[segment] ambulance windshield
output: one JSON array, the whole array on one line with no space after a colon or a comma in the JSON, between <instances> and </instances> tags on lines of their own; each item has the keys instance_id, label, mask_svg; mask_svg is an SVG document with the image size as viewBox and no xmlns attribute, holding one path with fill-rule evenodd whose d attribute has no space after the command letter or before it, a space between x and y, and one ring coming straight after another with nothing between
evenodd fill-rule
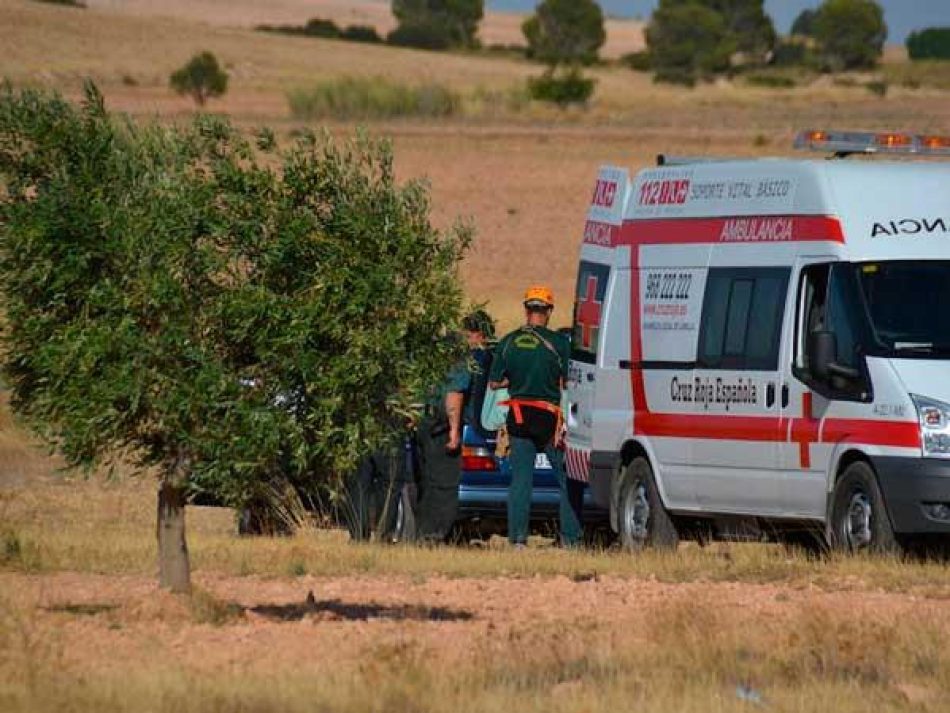
<instances>
[{"instance_id":1,"label":"ambulance windshield","mask_svg":"<svg viewBox=\"0 0 950 713\"><path fill-rule=\"evenodd\" d=\"M857 269L859 282L878 347L889 357L950 358L950 261L894 261L860 264Z\"/></svg>"}]
</instances>

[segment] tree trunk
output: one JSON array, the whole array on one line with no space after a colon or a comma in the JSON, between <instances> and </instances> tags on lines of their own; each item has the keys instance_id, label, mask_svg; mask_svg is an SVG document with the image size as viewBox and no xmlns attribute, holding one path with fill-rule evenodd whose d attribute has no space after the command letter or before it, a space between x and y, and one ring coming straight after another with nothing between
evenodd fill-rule
<instances>
[{"instance_id":1,"label":"tree trunk","mask_svg":"<svg viewBox=\"0 0 950 713\"><path fill-rule=\"evenodd\" d=\"M183 461L181 458L170 473L163 474L158 494L157 532L159 555L159 586L177 594L189 594L191 590L190 575L190 566L185 534L185 492L183 486L182 469Z\"/></svg>"}]
</instances>

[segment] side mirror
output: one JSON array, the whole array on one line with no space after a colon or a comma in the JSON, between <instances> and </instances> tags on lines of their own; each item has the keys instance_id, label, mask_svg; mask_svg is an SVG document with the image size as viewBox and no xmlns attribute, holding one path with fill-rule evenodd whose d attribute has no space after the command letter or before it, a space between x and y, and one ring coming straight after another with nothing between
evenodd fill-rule
<instances>
[{"instance_id":1,"label":"side mirror","mask_svg":"<svg viewBox=\"0 0 950 713\"><path fill-rule=\"evenodd\" d=\"M823 381L829 380L832 372L831 366L835 363L837 356L837 344L835 334L829 331L816 331L809 334L807 348L809 369L814 376Z\"/></svg>"},{"instance_id":2,"label":"side mirror","mask_svg":"<svg viewBox=\"0 0 950 713\"><path fill-rule=\"evenodd\" d=\"M857 369L837 364L837 343L835 333L828 331L814 331L809 336L807 350L810 372L819 380L825 382L832 382L836 380L852 381L860 379L860 373Z\"/></svg>"}]
</instances>

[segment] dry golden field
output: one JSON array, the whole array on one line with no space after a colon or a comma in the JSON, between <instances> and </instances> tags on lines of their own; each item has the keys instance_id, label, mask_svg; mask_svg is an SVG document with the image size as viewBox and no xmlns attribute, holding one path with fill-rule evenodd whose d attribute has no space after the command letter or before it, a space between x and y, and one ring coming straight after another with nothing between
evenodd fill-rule
<instances>
[{"instance_id":1,"label":"dry golden field","mask_svg":"<svg viewBox=\"0 0 950 713\"><path fill-rule=\"evenodd\" d=\"M946 710L950 686L950 571L946 564L833 558L822 562L765 545L682 546L677 553L631 556L613 551L564 552L539 546L520 554L501 547L428 549L346 544L338 533L315 532L277 540L235 538L231 513L193 507L189 513L190 544L199 592L188 604L155 591L154 498L150 481L56 474L62 463L43 454L14 423L0 393L0 711L579 711L695 711ZM818 80L796 89L770 90L727 81L690 90L655 86L648 76L610 65L597 68L598 90L587 111L507 105L503 97L540 69L522 61L473 55L430 53L257 33L248 28L260 23L295 23L315 15L387 29L391 20L384 2L277 0L92 0L84 11L23 0L0 0L0 76L76 96L85 76L99 83L111 107L142 121L188 121L194 107L168 90L167 76L197 50L213 50L232 73L228 96L209 105L244 126L272 125L286 142L302 124L290 116L286 91L339 76L384 76L404 82L438 81L463 94L464 112L450 120L376 122L369 130L392 138L402 177L429 177L437 222L472 217L479 234L462 272L469 292L512 326L525 283L549 280L557 291L561 324L567 316L584 212L597 166L605 161L638 168L652 163L656 154L761 156L787 154L794 131L811 126L950 132L950 93L927 84L950 86L942 69L920 89L899 78L917 73L893 50L882 73L892 84L882 99L861 86L873 76ZM608 57L634 49L643 41L636 23L612 23ZM485 20L485 42L517 42L519 17L494 15ZM332 132L350 133L353 125L334 122Z\"/></svg>"}]
</instances>

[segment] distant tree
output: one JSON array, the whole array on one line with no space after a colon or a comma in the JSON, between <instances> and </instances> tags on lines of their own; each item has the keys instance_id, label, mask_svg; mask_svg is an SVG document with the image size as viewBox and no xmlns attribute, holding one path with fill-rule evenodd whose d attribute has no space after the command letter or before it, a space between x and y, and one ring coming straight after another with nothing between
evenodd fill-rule
<instances>
[{"instance_id":1,"label":"distant tree","mask_svg":"<svg viewBox=\"0 0 950 713\"><path fill-rule=\"evenodd\" d=\"M723 17L729 30L732 34L738 51L743 53L754 61L764 61L775 47L778 37L771 19L764 9L764 0L699 0L699 4L704 5L720 13Z\"/></svg>"},{"instance_id":2,"label":"distant tree","mask_svg":"<svg viewBox=\"0 0 950 713\"><path fill-rule=\"evenodd\" d=\"M722 14L707 5L679 0L661 0L646 30L646 40L656 81L661 81L691 85L699 79L711 79L715 74L729 70L732 55L736 50L737 44L734 36Z\"/></svg>"},{"instance_id":3,"label":"distant tree","mask_svg":"<svg viewBox=\"0 0 950 713\"><path fill-rule=\"evenodd\" d=\"M484 15L484 0L392 0L392 10L398 24L396 29L390 36L393 43L410 45L408 41L418 37L425 42L419 46L430 48L437 44L447 47L473 47L478 45L477 35L478 27ZM442 42L437 42L434 38L441 38Z\"/></svg>"},{"instance_id":4,"label":"distant tree","mask_svg":"<svg viewBox=\"0 0 950 713\"><path fill-rule=\"evenodd\" d=\"M206 493L237 508L255 499L279 471L295 485L331 484L403 429L422 393L440 380L458 356L455 341L438 338L459 322L463 303L456 270L470 235L464 226L441 232L431 227L428 191L422 183L398 184L389 147L362 137L342 145L310 134L282 152L269 132L259 134L255 148L224 120L201 114L191 127L140 126L109 115L96 88L87 86L85 105L79 110L57 96L0 86L0 371L16 414L75 465L91 465L116 456L158 476L159 584L179 593L190 590L190 568L185 536L185 493Z\"/></svg>"},{"instance_id":5,"label":"distant tree","mask_svg":"<svg viewBox=\"0 0 950 713\"><path fill-rule=\"evenodd\" d=\"M944 60L950 59L950 27L934 27L911 33L905 42L911 60L925 60L929 59Z\"/></svg>"},{"instance_id":6,"label":"distant tree","mask_svg":"<svg viewBox=\"0 0 950 713\"><path fill-rule=\"evenodd\" d=\"M185 65L171 75L170 80L171 87L179 94L186 94L191 96L199 106L204 106L208 98L221 96L226 92L228 83L228 75L221 68L216 57L211 53L206 51L196 55Z\"/></svg>"},{"instance_id":7,"label":"distant tree","mask_svg":"<svg viewBox=\"0 0 950 713\"><path fill-rule=\"evenodd\" d=\"M815 9L805 8L795 19L791 27L791 34L807 37L812 37L814 34L814 28L817 11Z\"/></svg>"},{"instance_id":8,"label":"distant tree","mask_svg":"<svg viewBox=\"0 0 950 713\"><path fill-rule=\"evenodd\" d=\"M597 61L599 50L606 40L603 14L599 5L592 0L545 0L537 6L535 13L522 24L522 31L528 43L530 57L553 67L559 65L588 65Z\"/></svg>"},{"instance_id":9,"label":"distant tree","mask_svg":"<svg viewBox=\"0 0 950 713\"><path fill-rule=\"evenodd\" d=\"M563 108L573 104L587 104L594 91L596 82L593 78L585 77L577 66L571 66L560 70L553 67L539 77L529 78L528 83L529 94L532 99L554 103Z\"/></svg>"},{"instance_id":10,"label":"distant tree","mask_svg":"<svg viewBox=\"0 0 950 713\"><path fill-rule=\"evenodd\" d=\"M881 6L873 0L827 0L818 8L814 21L814 37L830 69L860 69L874 67L882 54L887 31Z\"/></svg>"}]
</instances>

